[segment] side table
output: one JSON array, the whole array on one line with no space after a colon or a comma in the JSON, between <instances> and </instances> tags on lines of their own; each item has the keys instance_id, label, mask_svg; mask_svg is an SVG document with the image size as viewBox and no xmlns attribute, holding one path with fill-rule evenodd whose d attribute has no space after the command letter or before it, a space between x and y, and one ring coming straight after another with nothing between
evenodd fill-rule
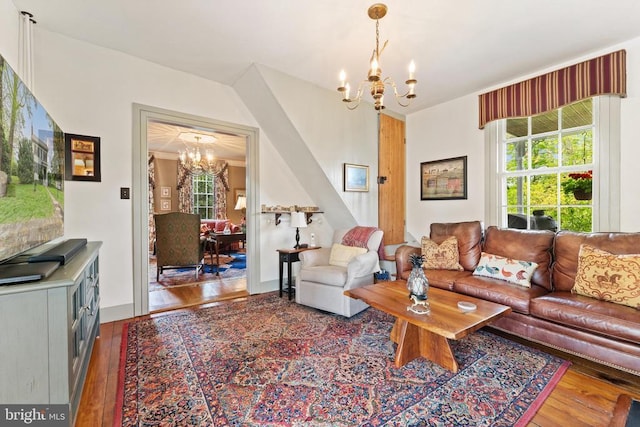
<instances>
[{"instance_id":1,"label":"side table","mask_svg":"<svg viewBox=\"0 0 640 427\"><path fill-rule=\"evenodd\" d=\"M289 300L291 300L295 289L292 278L292 264L299 261L299 254L304 251L309 250L319 249L319 247L308 247L306 248L278 249L279 257L279 296L282 298L283 292L287 292ZM287 263L287 290L283 289L284 280L283 275L283 271L284 263Z\"/></svg>"}]
</instances>

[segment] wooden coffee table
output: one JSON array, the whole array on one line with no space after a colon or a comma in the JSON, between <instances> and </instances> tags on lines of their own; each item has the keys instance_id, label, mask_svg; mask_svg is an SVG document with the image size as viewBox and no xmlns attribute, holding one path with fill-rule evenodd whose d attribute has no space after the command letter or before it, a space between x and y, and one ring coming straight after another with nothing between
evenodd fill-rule
<instances>
[{"instance_id":1,"label":"wooden coffee table","mask_svg":"<svg viewBox=\"0 0 640 427\"><path fill-rule=\"evenodd\" d=\"M397 281L383 282L345 291L344 294L352 298L360 299L373 307L396 317L396 321L392 329L390 339L397 344L395 359L395 366L400 367L420 356L424 357L454 372L458 372L458 365L447 339L458 340L479 329L494 320L511 312L510 307L436 288L429 288L428 297L431 310L430 314L416 314L406 309L413 304L406 286L406 281L398 280ZM460 301L471 302L477 306L476 310L469 312L462 312L456 304Z\"/></svg>"}]
</instances>

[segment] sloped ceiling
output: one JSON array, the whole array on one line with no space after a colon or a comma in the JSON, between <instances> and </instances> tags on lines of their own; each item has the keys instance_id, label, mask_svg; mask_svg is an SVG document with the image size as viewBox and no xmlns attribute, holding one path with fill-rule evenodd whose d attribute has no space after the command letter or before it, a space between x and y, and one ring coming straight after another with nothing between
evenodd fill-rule
<instances>
[{"instance_id":1,"label":"sloped ceiling","mask_svg":"<svg viewBox=\"0 0 640 427\"><path fill-rule=\"evenodd\" d=\"M215 0L107 0L13 0L17 9L33 12L39 28L133 55L162 65L232 86L253 63L262 64L335 92L340 70L344 68L353 87L364 78L375 40L375 23L366 15L371 2L336 0L318 0L314 2L295 0ZM407 65L413 58L417 67L417 98L409 109L399 109L385 96L387 107L408 113L443 102L595 51L640 36L640 2L633 0L387 0L388 14L380 22L380 41L390 41L381 58L381 67L385 76L392 76L402 92L408 74Z\"/></svg>"}]
</instances>

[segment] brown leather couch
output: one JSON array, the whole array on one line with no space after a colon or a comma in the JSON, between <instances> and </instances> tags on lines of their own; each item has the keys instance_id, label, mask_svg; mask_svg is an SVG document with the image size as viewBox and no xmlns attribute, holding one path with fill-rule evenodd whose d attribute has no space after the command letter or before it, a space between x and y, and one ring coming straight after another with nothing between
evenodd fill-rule
<instances>
[{"instance_id":1,"label":"brown leather couch","mask_svg":"<svg viewBox=\"0 0 640 427\"><path fill-rule=\"evenodd\" d=\"M640 233L584 233L505 229L489 226L483 236L480 221L431 225L430 238L439 244L450 236L457 236L461 263L465 271L424 270L432 286L510 306L512 313L492 323L492 327L532 341L536 342L640 376L640 310L571 293L577 270L579 248L583 242L615 254L640 253ZM496 279L472 275L482 251L515 259L535 262L539 265L532 278L530 289ZM397 278L407 280L411 269L409 254L420 252L420 248L404 245L396 250Z\"/></svg>"}]
</instances>

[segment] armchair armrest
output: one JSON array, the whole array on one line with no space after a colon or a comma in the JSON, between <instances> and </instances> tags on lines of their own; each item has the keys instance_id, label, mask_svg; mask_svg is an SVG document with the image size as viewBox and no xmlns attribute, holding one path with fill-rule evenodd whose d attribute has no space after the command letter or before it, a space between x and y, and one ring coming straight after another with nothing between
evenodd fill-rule
<instances>
[{"instance_id":1,"label":"armchair armrest","mask_svg":"<svg viewBox=\"0 0 640 427\"><path fill-rule=\"evenodd\" d=\"M380 270L379 263L379 256L377 252L373 251L368 251L368 252L357 256L352 259L347 266L347 282L350 282L354 278L365 276L371 274L371 275Z\"/></svg>"},{"instance_id":2,"label":"armchair armrest","mask_svg":"<svg viewBox=\"0 0 640 427\"><path fill-rule=\"evenodd\" d=\"M319 265L328 265L330 257L330 252L331 248L321 248L317 249L304 251L299 253L299 257L301 268L306 267L311 267Z\"/></svg>"},{"instance_id":3,"label":"armchair armrest","mask_svg":"<svg viewBox=\"0 0 640 427\"><path fill-rule=\"evenodd\" d=\"M419 254L421 253L421 248L407 245L403 245L398 247L395 254L396 264L396 273L399 279L404 271L410 271L412 268L411 264L409 260L409 256L414 253Z\"/></svg>"},{"instance_id":4,"label":"armchair armrest","mask_svg":"<svg viewBox=\"0 0 640 427\"><path fill-rule=\"evenodd\" d=\"M230 224L230 228L232 233L241 232L241 227L238 225L231 223Z\"/></svg>"}]
</instances>

